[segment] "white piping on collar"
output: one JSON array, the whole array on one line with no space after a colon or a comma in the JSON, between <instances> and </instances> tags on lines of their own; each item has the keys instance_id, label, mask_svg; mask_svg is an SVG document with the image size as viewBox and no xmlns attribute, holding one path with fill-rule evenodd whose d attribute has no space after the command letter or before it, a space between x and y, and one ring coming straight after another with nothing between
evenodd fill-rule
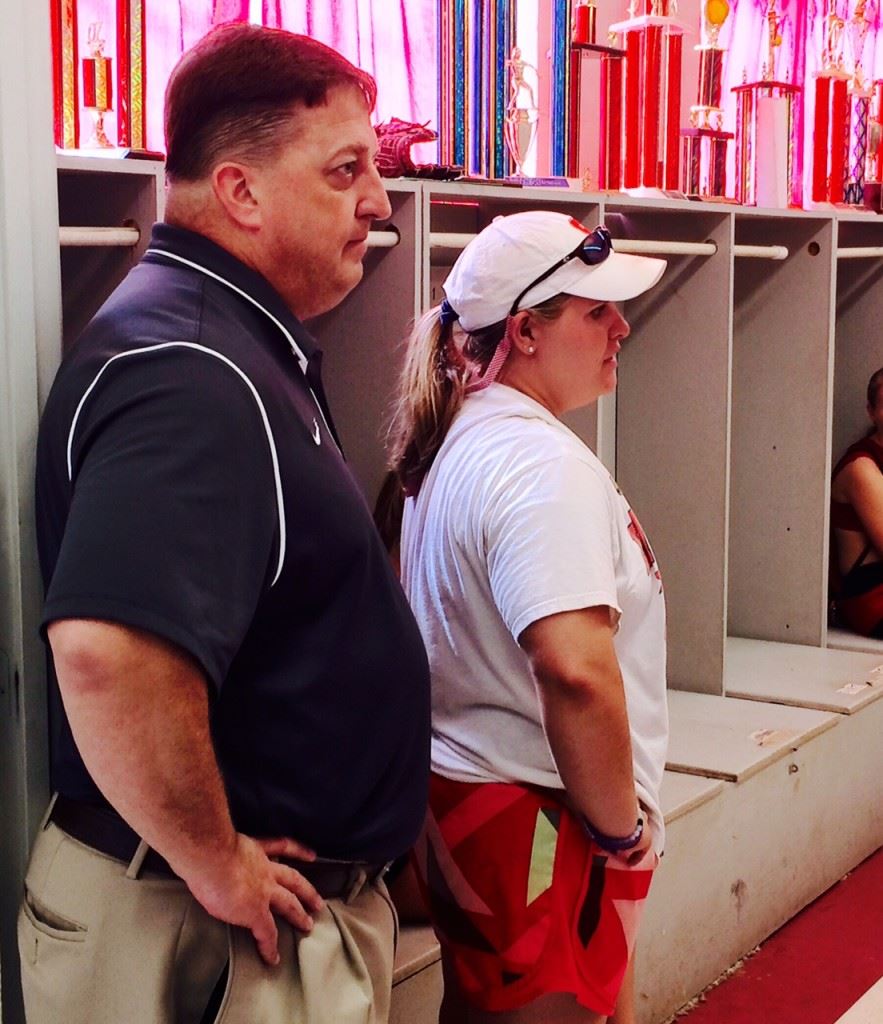
<instances>
[{"instance_id":1,"label":"white piping on collar","mask_svg":"<svg viewBox=\"0 0 883 1024\"><path fill-rule=\"evenodd\" d=\"M107 368L117 360L171 348L184 348L197 351L215 357L235 371L249 389L257 405L269 446L273 472L279 524L279 547L276 570L270 586L275 585L282 571L286 552L286 524L284 502L279 461L275 440L265 407L255 386L246 374L233 362L222 354L208 347L189 342L166 342L122 352L108 359L100 369L82 396L74 414L68 436L67 451L68 480L72 482L72 449L74 435L82 408Z\"/></svg>"},{"instance_id":2,"label":"white piping on collar","mask_svg":"<svg viewBox=\"0 0 883 1024\"><path fill-rule=\"evenodd\" d=\"M248 293L220 275L199 264L167 250L150 248L146 250L145 255L157 255L171 259L198 271L211 278L223 284L257 307L276 325L286 338L299 361L302 372L306 375L308 360L286 327L264 306Z\"/></svg>"},{"instance_id":3,"label":"white piping on collar","mask_svg":"<svg viewBox=\"0 0 883 1024\"><path fill-rule=\"evenodd\" d=\"M145 251L145 254L164 256L196 270L226 286L262 311L278 328L289 343L297 359L311 395L329 435L343 458L343 451L336 440L321 404L307 377L308 360L286 327L264 306L252 296L222 276L195 262L166 250L152 248Z\"/></svg>"}]
</instances>

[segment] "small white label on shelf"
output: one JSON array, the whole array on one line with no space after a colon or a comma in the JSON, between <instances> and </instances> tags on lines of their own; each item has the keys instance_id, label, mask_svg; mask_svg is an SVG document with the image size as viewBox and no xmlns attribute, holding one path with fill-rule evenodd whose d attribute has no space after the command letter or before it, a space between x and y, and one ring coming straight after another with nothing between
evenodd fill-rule
<instances>
[{"instance_id":1,"label":"small white label on shelf","mask_svg":"<svg viewBox=\"0 0 883 1024\"><path fill-rule=\"evenodd\" d=\"M751 733L749 737L758 747L771 747L785 742L791 739L797 735L797 730L781 729L758 729Z\"/></svg>"},{"instance_id":2,"label":"small white label on shelf","mask_svg":"<svg viewBox=\"0 0 883 1024\"><path fill-rule=\"evenodd\" d=\"M836 692L848 695L855 695L865 691L868 686L873 686L874 682L870 680L860 683L848 683L838 688Z\"/></svg>"}]
</instances>

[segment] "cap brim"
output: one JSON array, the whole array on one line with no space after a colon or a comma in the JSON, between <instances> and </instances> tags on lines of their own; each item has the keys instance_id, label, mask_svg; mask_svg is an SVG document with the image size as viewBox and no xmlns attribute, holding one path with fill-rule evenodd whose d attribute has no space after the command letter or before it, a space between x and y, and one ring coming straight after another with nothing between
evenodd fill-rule
<instances>
[{"instance_id":1,"label":"cap brim","mask_svg":"<svg viewBox=\"0 0 883 1024\"><path fill-rule=\"evenodd\" d=\"M638 296L658 283L667 265L667 261L657 258L621 253L612 251L606 260L595 266L589 266L577 259L572 260L549 278L527 293L519 304L519 308L527 308L560 293L570 294L599 301L626 301Z\"/></svg>"}]
</instances>

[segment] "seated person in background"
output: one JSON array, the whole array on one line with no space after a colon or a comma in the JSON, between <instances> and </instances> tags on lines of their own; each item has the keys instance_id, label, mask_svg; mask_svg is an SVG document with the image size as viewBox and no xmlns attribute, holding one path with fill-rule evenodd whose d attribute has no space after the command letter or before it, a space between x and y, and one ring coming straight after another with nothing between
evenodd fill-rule
<instances>
[{"instance_id":1,"label":"seated person in background","mask_svg":"<svg viewBox=\"0 0 883 1024\"><path fill-rule=\"evenodd\" d=\"M867 410L872 426L867 436L849 447L834 469L831 496L831 589L837 623L860 634L883 639L883 367L870 377L867 393Z\"/></svg>"}]
</instances>

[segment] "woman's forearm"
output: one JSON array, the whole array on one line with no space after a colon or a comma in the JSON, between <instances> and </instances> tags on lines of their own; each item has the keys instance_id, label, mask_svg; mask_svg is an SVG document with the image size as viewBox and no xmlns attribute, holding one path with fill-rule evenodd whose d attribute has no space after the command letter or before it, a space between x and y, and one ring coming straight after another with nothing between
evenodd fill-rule
<instances>
[{"instance_id":1,"label":"woman's forearm","mask_svg":"<svg viewBox=\"0 0 883 1024\"><path fill-rule=\"evenodd\" d=\"M629 727L624 696L618 671L608 671L605 677L566 680L547 678L541 682L541 697L546 734L562 781L573 804L599 831L612 836L627 836L635 829L638 805L635 790Z\"/></svg>"},{"instance_id":2,"label":"woman's forearm","mask_svg":"<svg viewBox=\"0 0 883 1024\"><path fill-rule=\"evenodd\" d=\"M635 791L630 732L622 678L614 647L610 608L601 606L560 613L541 619L529 626L518 639L528 656L536 680L547 738L565 789L576 809L587 817L595 829L609 836L629 836L635 828L638 805Z\"/></svg>"}]
</instances>

